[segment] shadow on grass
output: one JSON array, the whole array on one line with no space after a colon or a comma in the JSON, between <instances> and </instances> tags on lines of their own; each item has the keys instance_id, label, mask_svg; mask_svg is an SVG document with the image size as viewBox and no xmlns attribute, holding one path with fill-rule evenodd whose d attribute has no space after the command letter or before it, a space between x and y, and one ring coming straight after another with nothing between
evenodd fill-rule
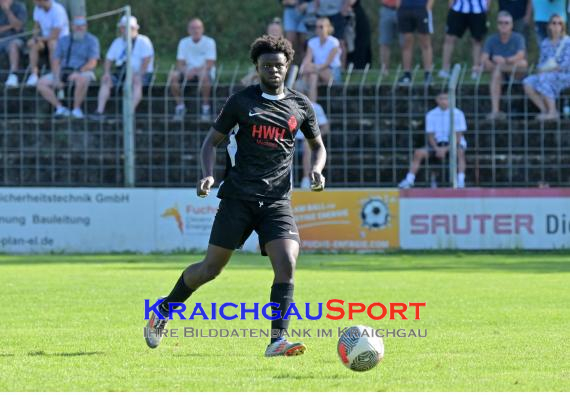
<instances>
[{"instance_id":1,"label":"shadow on grass","mask_svg":"<svg viewBox=\"0 0 570 395\"><path fill-rule=\"evenodd\" d=\"M71 352L51 353L47 353L41 350L37 351L33 351L28 353L27 355L30 356L54 357L69 357L86 356L99 355L103 355L104 353L99 351L83 352Z\"/></svg>"},{"instance_id":2,"label":"shadow on grass","mask_svg":"<svg viewBox=\"0 0 570 395\"><path fill-rule=\"evenodd\" d=\"M560 252L525 252L516 250L508 252L432 252L434 251L378 254L351 254L302 254L297 264L298 270L353 271L366 272L474 272L491 271L533 273L563 273L570 272L570 255L568 251ZM203 255L92 255L8 256L0 256L0 268L7 266L66 264L80 265L103 264L107 270L162 271L183 269L189 264L200 260ZM236 253L225 270L270 270L271 266L267 258L254 254Z\"/></svg>"}]
</instances>

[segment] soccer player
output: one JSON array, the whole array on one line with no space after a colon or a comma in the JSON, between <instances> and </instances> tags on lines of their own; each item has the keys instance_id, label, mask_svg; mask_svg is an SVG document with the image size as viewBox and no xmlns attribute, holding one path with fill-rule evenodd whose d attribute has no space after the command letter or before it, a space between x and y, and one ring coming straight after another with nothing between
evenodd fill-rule
<instances>
[{"instance_id":1,"label":"soccer player","mask_svg":"<svg viewBox=\"0 0 570 395\"><path fill-rule=\"evenodd\" d=\"M214 279L226 265L235 249L241 247L254 229L258 234L262 254L269 256L275 274L269 300L278 305L272 312L281 318L271 321L271 341L265 352L265 357L302 355L306 349L305 344L288 342L282 335L290 323L283 318L293 299L295 266L299 251L299 233L290 207L291 171L296 132L299 128L304 134L313 154L311 174L312 190L319 191L324 189L325 181L322 172L326 159L326 153L312 105L307 97L284 86L285 76L294 56L291 44L284 38L265 35L255 40L251 46L250 54L261 83L245 88L228 99L202 145L201 158L203 177L197 184L197 195L207 196L214 183L215 148L229 137L228 151L231 164L217 195L221 200L213 225L205 259L187 267L170 293L159 305L159 315L152 312L145 331L146 342L151 349L158 346L168 319L169 303L183 303L202 285Z\"/></svg>"}]
</instances>

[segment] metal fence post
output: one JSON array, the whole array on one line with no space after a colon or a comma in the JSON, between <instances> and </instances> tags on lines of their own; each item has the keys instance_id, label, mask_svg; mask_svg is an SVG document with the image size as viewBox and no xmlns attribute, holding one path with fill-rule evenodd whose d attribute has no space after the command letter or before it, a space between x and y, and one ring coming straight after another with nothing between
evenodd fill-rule
<instances>
[{"instance_id":1,"label":"metal fence post","mask_svg":"<svg viewBox=\"0 0 570 395\"><path fill-rule=\"evenodd\" d=\"M455 190L457 187L457 179L456 175L457 171L457 140L455 130L455 118L454 114L456 107L456 90L461 67L458 63L453 68L448 87L449 89L449 99L450 121L450 159L449 163L450 171L450 177L452 181L452 186Z\"/></svg>"}]
</instances>

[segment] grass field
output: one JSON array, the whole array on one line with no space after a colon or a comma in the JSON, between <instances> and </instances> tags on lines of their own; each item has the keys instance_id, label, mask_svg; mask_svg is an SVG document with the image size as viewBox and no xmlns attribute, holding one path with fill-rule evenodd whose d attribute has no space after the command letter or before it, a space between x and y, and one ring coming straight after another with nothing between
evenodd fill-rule
<instances>
[{"instance_id":1,"label":"grass field","mask_svg":"<svg viewBox=\"0 0 570 395\"><path fill-rule=\"evenodd\" d=\"M427 329L427 338L385 338L386 356L380 366L366 373L355 373L342 366L336 354L336 338L304 338L309 350L303 357L268 359L263 357L266 338L190 338L166 339L157 350L148 349L143 339L143 300L167 293L186 264L200 258L196 256L0 256L0 267L3 339L0 354L0 391L285 391L567 391L570 387L569 329L570 317L570 258L563 254L450 254L328 255L304 255L298 263L296 302L325 302L332 297L357 302L427 302L420 321L373 321L364 316L353 321L292 321L292 328L331 328L359 324L382 328ZM202 288L190 301L208 304L212 302L267 302L272 277L269 264L264 258L251 255L236 255L219 278ZM244 321L173 321L170 327L225 328L268 328L268 322L248 320Z\"/></svg>"}]
</instances>

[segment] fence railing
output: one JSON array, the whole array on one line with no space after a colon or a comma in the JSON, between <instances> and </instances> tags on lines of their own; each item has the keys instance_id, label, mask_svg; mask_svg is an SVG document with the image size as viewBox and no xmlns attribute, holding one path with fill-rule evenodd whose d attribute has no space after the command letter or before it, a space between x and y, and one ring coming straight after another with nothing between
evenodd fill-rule
<instances>
[{"instance_id":1,"label":"fence railing","mask_svg":"<svg viewBox=\"0 0 570 395\"><path fill-rule=\"evenodd\" d=\"M319 100L329 118L331 133L324 138L329 155L326 175L328 185L335 187L393 187L404 177L415 149L426 144L424 117L427 111L435 106L434 97L446 85L446 81L437 79L430 85L424 85L418 68L414 72L412 85L403 87L398 85L399 68L385 75L377 69L347 70L341 84L325 84L319 88ZM0 184L10 186L124 186L122 106L120 92L115 92L107 107L108 118L103 121L56 119L52 117L53 110L33 88L4 89L0 85ZM506 121L487 121L484 116L491 110L488 83L484 77L471 80L469 73L462 71L457 85L456 98L457 107L465 113L468 125L467 140L467 186L497 187L516 186L570 186L570 119L563 118L553 122L535 121L536 110L524 94L520 82L511 79L504 85L502 107L508 114ZM200 145L211 124L200 119L200 96L195 83L187 83L183 91L188 113L180 122L173 120L175 103L165 82L169 70L158 69L150 85L145 88L145 98L137 109L135 119L135 185L142 187L193 187L200 175L199 154ZM246 71L239 65L220 64L213 84L211 101L214 114L221 109L227 97L241 88L240 81ZM427 163L417 176L416 186L428 186L431 170L445 173L439 166ZM84 105L85 114L95 111L98 86L91 86ZM222 174L226 159L220 150L217 163L218 177ZM295 160L295 179L300 180L300 155ZM67 88L65 98L72 98L72 88ZM559 108L570 96L562 95ZM6 73L0 72L0 82ZM448 180L450 175L441 174Z\"/></svg>"}]
</instances>

